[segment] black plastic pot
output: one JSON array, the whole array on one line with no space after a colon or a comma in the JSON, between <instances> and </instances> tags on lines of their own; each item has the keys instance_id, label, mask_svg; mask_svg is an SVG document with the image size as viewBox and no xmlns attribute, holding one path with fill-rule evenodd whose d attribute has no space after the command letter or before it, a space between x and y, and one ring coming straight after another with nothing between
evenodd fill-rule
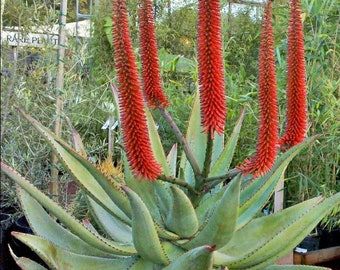
<instances>
[{"instance_id":1,"label":"black plastic pot","mask_svg":"<svg viewBox=\"0 0 340 270\"><path fill-rule=\"evenodd\" d=\"M321 249L323 248L327 248L331 247L340 246L340 228L339 228L329 231L325 229L319 229L318 232L320 236L320 244L319 248Z\"/></svg>"},{"instance_id":2,"label":"black plastic pot","mask_svg":"<svg viewBox=\"0 0 340 270\"><path fill-rule=\"evenodd\" d=\"M308 250L306 251L311 251L318 250L320 245L320 237L315 235L310 235L312 236L308 236L297 246L299 247Z\"/></svg>"},{"instance_id":3,"label":"black plastic pot","mask_svg":"<svg viewBox=\"0 0 340 270\"><path fill-rule=\"evenodd\" d=\"M1 247L0 254L0 270L10 269L12 269L8 267L10 263L10 259L11 257L9 251L8 246L10 239L10 234L12 223L12 215L4 213L1 213L0 218L1 222L0 231L0 243Z\"/></svg>"},{"instance_id":4,"label":"black plastic pot","mask_svg":"<svg viewBox=\"0 0 340 270\"><path fill-rule=\"evenodd\" d=\"M12 235L10 245L15 255L19 257L25 257L30 259L42 265L47 269L48 269L47 265L40 259L40 257L27 246L14 237ZM11 231L15 232L19 232L29 234L33 234L33 232L30 227L25 217L26 216L22 216L15 220ZM16 266L16 268L9 268L12 270L17 269L21 269Z\"/></svg>"}]
</instances>

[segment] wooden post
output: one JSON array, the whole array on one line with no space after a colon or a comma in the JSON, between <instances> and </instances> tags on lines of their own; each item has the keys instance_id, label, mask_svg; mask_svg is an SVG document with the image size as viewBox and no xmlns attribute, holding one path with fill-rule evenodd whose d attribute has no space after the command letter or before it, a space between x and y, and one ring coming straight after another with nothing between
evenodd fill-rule
<instances>
[{"instance_id":1,"label":"wooden post","mask_svg":"<svg viewBox=\"0 0 340 270\"><path fill-rule=\"evenodd\" d=\"M61 4L59 16L59 34L57 55L58 67L58 72L56 78L56 115L54 127L54 131L57 136L61 136L62 126L63 102L63 95L64 87L63 89L64 81L64 61L66 42L66 30L65 32L67 9L67 0L61 0ZM52 154L51 182L49 187L49 191L50 195L54 200L58 201L58 184L59 180L58 175L58 160L55 154Z\"/></svg>"},{"instance_id":2,"label":"wooden post","mask_svg":"<svg viewBox=\"0 0 340 270\"><path fill-rule=\"evenodd\" d=\"M274 194L274 212L277 212L283 209L284 203L284 177L285 171L283 171L279 181L276 187ZM293 251L290 251L287 255L280 259L280 260L276 263L282 265L293 264L294 259L293 258Z\"/></svg>"},{"instance_id":3,"label":"wooden post","mask_svg":"<svg viewBox=\"0 0 340 270\"><path fill-rule=\"evenodd\" d=\"M283 172L277 185L274 194L274 212L277 212L283 209L284 197L284 172Z\"/></svg>"}]
</instances>

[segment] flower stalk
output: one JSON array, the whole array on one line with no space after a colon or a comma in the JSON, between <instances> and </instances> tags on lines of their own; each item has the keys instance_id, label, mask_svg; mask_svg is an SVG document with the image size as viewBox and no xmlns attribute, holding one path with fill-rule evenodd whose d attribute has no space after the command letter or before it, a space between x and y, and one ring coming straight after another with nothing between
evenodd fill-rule
<instances>
[{"instance_id":1,"label":"flower stalk","mask_svg":"<svg viewBox=\"0 0 340 270\"><path fill-rule=\"evenodd\" d=\"M158 109L170 126L174 133L178 141L182 147L185 154L193 170L194 174L196 178L200 178L201 176L201 171L197 162L184 136L176 124L167 110L159 107Z\"/></svg>"}]
</instances>

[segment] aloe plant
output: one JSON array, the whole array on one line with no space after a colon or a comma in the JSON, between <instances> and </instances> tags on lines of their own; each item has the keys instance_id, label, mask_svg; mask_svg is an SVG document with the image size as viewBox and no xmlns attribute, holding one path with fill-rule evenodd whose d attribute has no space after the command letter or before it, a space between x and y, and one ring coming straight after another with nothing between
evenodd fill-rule
<instances>
[{"instance_id":1,"label":"aloe plant","mask_svg":"<svg viewBox=\"0 0 340 270\"><path fill-rule=\"evenodd\" d=\"M269 200L289 163L300 151L315 141L317 137L305 138L300 134L294 138L294 145L284 144L284 152L278 153L278 128L275 74L271 20L271 0L267 4L264 16L260 58L259 82L260 116L258 144L256 154L237 168L229 168L236 147L244 115L244 110L228 139L224 139L225 103L221 42L219 4L217 0L199 1L199 80L200 88L195 98L185 137L172 120L166 109L170 105L162 90L159 73L151 1L143 0L140 7L143 87L139 85L138 73L129 35L125 0L114 0L113 39L118 78L119 89L113 88L114 97L120 109L120 118L126 155L123 158L124 178L106 175L86 158L84 149L76 149L83 144L77 143L75 149L22 110L18 110L46 140L64 167L84 191L96 224L92 224L87 220L78 220L2 161L1 170L17 183L18 194L24 212L35 235L13 232L14 236L35 251L51 269L184 269L308 269L308 266L279 266L274 263L295 247L318 223L332 208L340 205L340 192L328 198L317 197L267 216L260 216L259 212ZM152 114L144 104L143 93L148 105L160 111L176 134L180 145L175 144L167 156L164 152ZM299 18L299 1L292 0L291 12L294 16L289 34L293 40L297 32L294 28ZM44 267L26 258L20 258L11 253L22 269L45 269ZM305 100L294 98L294 82L290 89L291 102L287 109L287 113ZM299 128L299 121L293 119L294 127ZM287 136L294 136L294 130L290 128ZM183 152L177 161L179 147ZM295 60L290 59L293 69Z\"/></svg>"}]
</instances>

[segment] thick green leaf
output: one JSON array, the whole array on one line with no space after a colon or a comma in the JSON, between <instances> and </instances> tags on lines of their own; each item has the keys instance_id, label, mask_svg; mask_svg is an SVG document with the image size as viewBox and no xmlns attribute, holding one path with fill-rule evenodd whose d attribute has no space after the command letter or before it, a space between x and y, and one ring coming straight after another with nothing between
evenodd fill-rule
<instances>
[{"instance_id":1,"label":"thick green leaf","mask_svg":"<svg viewBox=\"0 0 340 270\"><path fill-rule=\"evenodd\" d=\"M185 253L176 259L167 266L162 269L165 270L185 270L209 270L213 269L213 258L212 254L213 254L214 247L206 246L202 246L191 250Z\"/></svg>"},{"instance_id":2,"label":"thick green leaf","mask_svg":"<svg viewBox=\"0 0 340 270\"><path fill-rule=\"evenodd\" d=\"M172 176L176 177L177 169L177 151L178 147L177 144L174 144L169 153L167 156L167 160L170 168L171 174Z\"/></svg>"},{"instance_id":3,"label":"thick green leaf","mask_svg":"<svg viewBox=\"0 0 340 270\"><path fill-rule=\"evenodd\" d=\"M11 248L9 247L10 252L16 263L22 270L47 270L46 268L39 264L33 261L32 260L25 257L17 257L13 252Z\"/></svg>"},{"instance_id":4,"label":"thick green leaf","mask_svg":"<svg viewBox=\"0 0 340 270\"><path fill-rule=\"evenodd\" d=\"M72 136L72 145L73 147L76 151L78 153L85 158L87 157L87 153L84 145L80 135L77 131L72 124L70 120L66 115L65 118Z\"/></svg>"},{"instance_id":5,"label":"thick green leaf","mask_svg":"<svg viewBox=\"0 0 340 270\"><path fill-rule=\"evenodd\" d=\"M17 189L22 208L29 223L34 233L43 238L53 243L57 246L67 251L80 254L92 256L107 257L114 257L114 255L110 253L104 252L87 243L72 233L56 222L36 200L24 190L19 187Z\"/></svg>"},{"instance_id":6,"label":"thick green leaf","mask_svg":"<svg viewBox=\"0 0 340 270\"><path fill-rule=\"evenodd\" d=\"M191 248L203 245L215 246L219 248L225 245L231 239L235 232L238 213L239 204L240 184L240 175L232 181L228 187L220 200L216 205L214 211L207 221L203 228L198 232L192 240L183 245L186 248Z\"/></svg>"},{"instance_id":7,"label":"thick green leaf","mask_svg":"<svg viewBox=\"0 0 340 270\"><path fill-rule=\"evenodd\" d=\"M186 136L186 140L201 171L203 169L206 153L207 138L207 134L202 132L203 130L201 123L200 104L199 95L199 91L197 91L195 97L188 125ZM192 186L196 186L196 182L193 170L184 152L183 152L181 156L180 167L181 177L188 183ZM224 134L220 135L216 133L214 135L212 155L212 164L214 164L221 153L223 149L224 139Z\"/></svg>"},{"instance_id":8,"label":"thick green leaf","mask_svg":"<svg viewBox=\"0 0 340 270\"><path fill-rule=\"evenodd\" d=\"M56 153L59 160L64 167L72 176L87 194L93 198L98 203L113 215L115 215L126 223L130 223L129 216L131 212L127 198L120 190L118 184L115 183L106 178L96 167L76 152L66 143L59 138L52 132L43 126L36 120L27 114L23 110L18 109L20 112L44 137L51 147L54 152Z\"/></svg>"},{"instance_id":9,"label":"thick green leaf","mask_svg":"<svg viewBox=\"0 0 340 270\"><path fill-rule=\"evenodd\" d=\"M324 270L328 269L330 270L330 268L317 266L301 265L272 265L267 267L266 266L265 270Z\"/></svg>"},{"instance_id":10,"label":"thick green leaf","mask_svg":"<svg viewBox=\"0 0 340 270\"><path fill-rule=\"evenodd\" d=\"M214 193L210 194L209 192L209 196L205 196L200 202L198 207L196 208L196 212L199 222L199 224L203 224L208 218L211 214L216 206L216 205L222 197L226 190L227 186L224 186Z\"/></svg>"},{"instance_id":11,"label":"thick green leaf","mask_svg":"<svg viewBox=\"0 0 340 270\"><path fill-rule=\"evenodd\" d=\"M212 167L211 171L210 172L209 177L213 177L217 176L222 175L228 171L235 151L239 136L243 121L245 113L245 110L243 110L233 130L233 131L224 147L222 152Z\"/></svg>"},{"instance_id":12,"label":"thick green leaf","mask_svg":"<svg viewBox=\"0 0 340 270\"><path fill-rule=\"evenodd\" d=\"M92 213L95 218L97 222L106 233L114 240L123 243L132 243L132 231L131 226L130 226L116 218L117 217L113 216L102 207L89 197L88 198L88 202L92 210Z\"/></svg>"},{"instance_id":13,"label":"thick green leaf","mask_svg":"<svg viewBox=\"0 0 340 270\"><path fill-rule=\"evenodd\" d=\"M261 269L273 263L283 256L299 244L327 213L340 204L340 193L338 193L322 201L321 198L315 198L301 203L283 210L274 214L255 219L234 234L234 236L230 242L216 253L215 259L215 263L219 265L226 265L231 269Z\"/></svg>"},{"instance_id":14,"label":"thick green leaf","mask_svg":"<svg viewBox=\"0 0 340 270\"><path fill-rule=\"evenodd\" d=\"M195 96L186 134L186 139L188 144L191 149L196 160L201 170L203 167L205 157L207 138L206 134L202 132L204 130L201 126L200 105L199 96L198 91ZM187 159L185 153L183 152L181 157L180 166L183 173L184 174L179 176L192 186L194 187L196 183L193 171L190 164Z\"/></svg>"},{"instance_id":15,"label":"thick green leaf","mask_svg":"<svg viewBox=\"0 0 340 270\"><path fill-rule=\"evenodd\" d=\"M108 179L92 164L78 155L77 156L75 152L71 152L76 159L85 167L93 178L95 180L100 184L103 189L107 193L111 200L110 202L106 201L107 205L103 205L100 200L94 197L89 194L92 198L111 214L128 224L132 223L129 217L131 216L131 211L129 203L127 198L122 192L118 183Z\"/></svg>"},{"instance_id":16,"label":"thick green leaf","mask_svg":"<svg viewBox=\"0 0 340 270\"><path fill-rule=\"evenodd\" d=\"M176 234L167 230L168 229L165 229L158 224L158 223L154 221L155 226L158 234L160 238L166 239L169 240L176 240L181 239L179 238L181 237Z\"/></svg>"},{"instance_id":17,"label":"thick green leaf","mask_svg":"<svg viewBox=\"0 0 340 270\"><path fill-rule=\"evenodd\" d=\"M136 192L142 199L143 197L143 201L146 205L152 216L152 218L160 224L163 222L162 219L160 211L158 206L158 202L157 198L155 194L154 186L157 185L161 185L162 183L161 181L151 182L147 180L142 180L136 179L133 175L128 163L128 162L125 156L124 159L124 169L125 181L126 185Z\"/></svg>"},{"instance_id":18,"label":"thick green leaf","mask_svg":"<svg viewBox=\"0 0 340 270\"><path fill-rule=\"evenodd\" d=\"M166 224L169 229L177 234L182 237L190 237L197 232L199 226L198 221L195 210L190 200L183 190L176 186L171 187L173 193L174 201L173 206L170 211L168 215Z\"/></svg>"},{"instance_id":19,"label":"thick green leaf","mask_svg":"<svg viewBox=\"0 0 340 270\"><path fill-rule=\"evenodd\" d=\"M167 256L170 260L171 261L173 261L186 252L185 250L178 246L173 244L173 243L165 241L166 242L162 242L162 245Z\"/></svg>"},{"instance_id":20,"label":"thick green leaf","mask_svg":"<svg viewBox=\"0 0 340 270\"><path fill-rule=\"evenodd\" d=\"M152 149L156 160L162 165L163 173L164 174L169 176L171 173L167 159L157 130L156 125L153 118L151 113L148 108L145 108L146 115L149 133Z\"/></svg>"},{"instance_id":21,"label":"thick green leaf","mask_svg":"<svg viewBox=\"0 0 340 270\"><path fill-rule=\"evenodd\" d=\"M159 201L163 198L158 196L165 193L159 192L155 194L158 188L164 191L163 187L164 183L160 181L152 182L144 180L141 181L134 178L127 162L126 157L124 157L124 167L125 181L128 187L129 187L137 193L139 197L143 198L143 202L147 207L152 217L158 233L162 238L169 239L178 239L178 236L170 232L165 229L163 223L163 219L160 212Z\"/></svg>"},{"instance_id":22,"label":"thick green leaf","mask_svg":"<svg viewBox=\"0 0 340 270\"><path fill-rule=\"evenodd\" d=\"M129 270L155 270L154 268L155 264L153 262L146 260L142 258L140 258L127 269Z\"/></svg>"},{"instance_id":23,"label":"thick green leaf","mask_svg":"<svg viewBox=\"0 0 340 270\"><path fill-rule=\"evenodd\" d=\"M133 246L126 245L116 242L108 240L102 237L99 237L88 230L76 219L65 211L65 210L44 194L19 174L2 162L1 163L1 170L9 177L13 180L27 192L43 206L51 212L55 216L72 232L80 238L89 244L103 251L111 253L118 255L129 255L137 253Z\"/></svg>"},{"instance_id":24,"label":"thick green leaf","mask_svg":"<svg viewBox=\"0 0 340 270\"><path fill-rule=\"evenodd\" d=\"M40 237L32 235L15 232L12 232L13 236L20 240L22 242L27 245L35 252L48 264L50 268L58 270L62 269L65 270L78 270L80 269L85 270L102 269L100 270L122 269L126 268L133 263L137 259L134 257L108 258L99 257L82 255L66 251L54 245L50 242Z\"/></svg>"},{"instance_id":25,"label":"thick green leaf","mask_svg":"<svg viewBox=\"0 0 340 270\"><path fill-rule=\"evenodd\" d=\"M153 221L150 213L143 201L134 191L129 188L128 186L122 187L127 194L130 201L132 210L132 225L133 241L139 255L146 260L159 264L168 264L169 260L166 255L161 245L160 240L157 234L157 230Z\"/></svg>"},{"instance_id":26,"label":"thick green leaf","mask_svg":"<svg viewBox=\"0 0 340 270\"><path fill-rule=\"evenodd\" d=\"M255 179L243 189L242 188L240 199L240 206L238 222L237 227L238 229L242 227L246 224L261 210L275 190L275 188L286 168L292 159L304 148L312 143L316 137L308 138L308 139L300 144L290 149L279 157L276 162L273 168L269 173L262 177Z\"/></svg>"}]
</instances>

